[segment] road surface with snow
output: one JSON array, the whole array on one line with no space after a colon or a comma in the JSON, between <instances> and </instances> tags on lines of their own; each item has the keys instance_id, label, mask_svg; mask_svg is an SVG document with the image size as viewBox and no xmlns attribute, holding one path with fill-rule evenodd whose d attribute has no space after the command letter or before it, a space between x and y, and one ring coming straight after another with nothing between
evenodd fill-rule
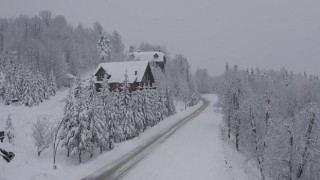
<instances>
[{"instance_id":1,"label":"road surface with snow","mask_svg":"<svg viewBox=\"0 0 320 180\"><path fill-rule=\"evenodd\" d=\"M109 179L107 180L116 179L120 179L128 172L146 156L156 148L164 141L168 138L186 123L191 120L198 116L203 110L207 108L209 101L203 99L203 104L197 109L189 115L183 118L179 118L177 122L169 127L164 131L153 137L149 139L142 145L137 148L133 151L129 153L127 157L119 159L111 169L109 166L103 167L83 179L85 180L90 179Z\"/></svg>"},{"instance_id":2,"label":"road surface with snow","mask_svg":"<svg viewBox=\"0 0 320 180\"><path fill-rule=\"evenodd\" d=\"M237 152L233 151L233 148L222 140L220 126L221 128L222 119L221 114L217 113L213 105L217 100L216 96L211 95L205 97L211 102L207 109L194 119L186 124L165 141L154 151L147 156L130 171L125 175L123 179L128 180L183 180L198 180L211 179L216 180L241 179L256 179L248 176L250 170L246 166L244 157Z\"/></svg>"}]
</instances>

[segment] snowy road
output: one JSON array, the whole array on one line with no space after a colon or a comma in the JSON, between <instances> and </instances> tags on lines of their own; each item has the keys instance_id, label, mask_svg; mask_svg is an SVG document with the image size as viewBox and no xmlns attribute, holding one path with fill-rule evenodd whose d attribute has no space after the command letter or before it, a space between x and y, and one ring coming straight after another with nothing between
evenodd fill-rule
<instances>
[{"instance_id":1,"label":"snowy road","mask_svg":"<svg viewBox=\"0 0 320 180\"><path fill-rule=\"evenodd\" d=\"M89 179L120 179L141 161L146 156L162 143L164 141L168 138L187 122L194 119L196 117L205 109L206 109L209 103L209 101L205 100L203 100L203 105L193 113L190 115L180 120L175 124L168 129L163 133L158 135L151 139L145 144L136 149L133 153L129 154L129 156L123 159L122 159L115 165L110 169L103 170L105 169L103 168L84 178L82 178L86 180Z\"/></svg>"},{"instance_id":2,"label":"snowy road","mask_svg":"<svg viewBox=\"0 0 320 180\"><path fill-rule=\"evenodd\" d=\"M215 112L213 105L217 100L216 96L211 95L206 97L210 102L209 107L204 110L201 114L191 121L186 124L170 137L162 143L159 147L140 162L131 171L127 173L123 179L128 180L182 180L202 180L211 179L216 180L249 179L246 175L241 159L242 158L234 159L241 156L241 155L236 152L229 152L233 150L226 150L226 146L224 142L222 142L220 126L222 119L221 115ZM233 162L238 161L237 164Z\"/></svg>"},{"instance_id":3,"label":"snowy road","mask_svg":"<svg viewBox=\"0 0 320 180\"><path fill-rule=\"evenodd\" d=\"M106 179L143 180L203 180L207 179L220 180L237 180L260 179L258 178L249 178L247 174L255 174L254 168L250 168L244 156L234 150L231 144L222 140L220 127L222 122L222 115L216 112L213 104L217 101L217 97L213 95L206 96L207 99L199 109L176 124L160 135L153 138L145 144L140 147L125 158L120 160L111 168L105 169L103 168L83 179Z\"/></svg>"}]
</instances>

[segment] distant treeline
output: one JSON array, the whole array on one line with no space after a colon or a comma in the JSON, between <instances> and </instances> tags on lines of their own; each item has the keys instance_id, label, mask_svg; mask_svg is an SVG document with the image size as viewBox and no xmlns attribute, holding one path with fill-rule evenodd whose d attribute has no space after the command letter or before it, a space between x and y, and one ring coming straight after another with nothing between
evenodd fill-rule
<instances>
[{"instance_id":1,"label":"distant treeline","mask_svg":"<svg viewBox=\"0 0 320 180\"><path fill-rule=\"evenodd\" d=\"M66 73L70 73L76 76L83 73L86 70L94 68L98 64L100 60L99 56L98 41L101 36L105 31L97 21L92 28L85 28L80 24L76 27L71 26L67 21L63 15L53 16L51 12L47 11L41 11L39 14L32 17L22 15L16 18L0 19L0 55L4 55L8 53L15 52L23 60L22 62L30 67L33 72L38 71L48 76L50 71L52 70L56 77L59 85L61 80ZM110 44L112 48L112 58L122 60L124 47L121 41L121 37L115 30L110 37ZM1 57L0 59L0 64L3 62Z\"/></svg>"},{"instance_id":2,"label":"distant treeline","mask_svg":"<svg viewBox=\"0 0 320 180\"><path fill-rule=\"evenodd\" d=\"M125 54L121 35L116 31L109 33L97 22L90 28L85 28L80 24L76 27L71 26L67 21L63 15L53 16L51 12L42 10L39 14L32 17L22 15L16 18L0 19L0 95L7 105L14 101L18 101L28 106L35 105L47 98L48 94L45 85L50 84L59 87L69 80L70 74L75 77L83 75L86 71L95 69L100 62L108 62L129 60ZM167 61L164 72L161 72L157 69L153 69L157 87L171 89L177 99L186 103L194 92L208 93L212 91L212 79L208 74L207 69L198 69L195 75L191 72L191 67L187 58L181 54L176 55L171 59L166 47L158 45L152 45L148 43L141 43L138 47L131 45L128 51L156 51L161 50L165 54ZM22 94L27 90L28 97L22 102ZM32 89L29 91L27 87L33 87L36 84L40 84L36 90ZM41 95L35 94L40 91ZM18 90L18 92L8 92Z\"/></svg>"}]
</instances>

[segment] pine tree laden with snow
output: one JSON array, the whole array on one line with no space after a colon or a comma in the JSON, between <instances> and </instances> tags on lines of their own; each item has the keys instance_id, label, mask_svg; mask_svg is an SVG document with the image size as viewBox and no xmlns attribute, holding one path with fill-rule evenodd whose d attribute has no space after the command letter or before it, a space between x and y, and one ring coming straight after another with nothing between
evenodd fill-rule
<instances>
[{"instance_id":1,"label":"pine tree laden with snow","mask_svg":"<svg viewBox=\"0 0 320 180\"><path fill-rule=\"evenodd\" d=\"M142 107L143 100L141 95L141 91L139 89L138 91L134 91L132 94L132 109L134 121L134 124L136 136L137 136L143 131L144 127L144 122L143 105Z\"/></svg>"},{"instance_id":2,"label":"pine tree laden with snow","mask_svg":"<svg viewBox=\"0 0 320 180\"><path fill-rule=\"evenodd\" d=\"M98 41L98 48L100 53L100 57L102 62L109 62L111 57L111 37L107 32L103 32L105 33L102 33L99 40Z\"/></svg>"},{"instance_id":3,"label":"pine tree laden with snow","mask_svg":"<svg viewBox=\"0 0 320 180\"><path fill-rule=\"evenodd\" d=\"M32 107L33 106L37 103L35 99L33 98L36 97L32 94L34 94L33 89L34 82L33 77L30 72L27 72L26 76L24 77L27 78L23 81L23 85L21 99L21 103L26 106Z\"/></svg>"},{"instance_id":4,"label":"pine tree laden with snow","mask_svg":"<svg viewBox=\"0 0 320 180\"><path fill-rule=\"evenodd\" d=\"M51 70L49 75L48 82L48 91L51 96L55 96L57 91L57 87L55 74L54 74L53 70Z\"/></svg>"},{"instance_id":5,"label":"pine tree laden with snow","mask_svg":"<svg viewBox=\"0 0 320 180\"><path fill-rule=\"evenodd\" d=\"M176 111L175 106L173 101L173 97L171 93L168 88L169 87L166 87L165 94L165 106L168 111L168 116L170 116L176 113Z\"/></svg>"},{"instance_id":6,"label":"pine tree laden with snow","mask_svg":"<svg viewBox=\"0 0 320 180\"><path fill-rule=\"evenodd\" d=\"M90 132L90 128L88 122L88 116L85 101L84 95L85 95L83 86L81 78L77 78L75 84L73 95L73 106L72 111L68 120L64 128L66 133L63 139L63 146L66 146L70 152L71 155L78 155L79 163L83 162L82 161L82 156L86 151L91 153L92 147L92 135Z\"/></svg>"},{"instance_id":7,"label":"pine tree laden with snow","mask_svg":"<svg viewBox=\"0 0 320 180\"><path fill-rule=\"evenodd\" d=\"M152 96L149 89L144 89L142 90L143 104L143 109L145 121L145 128L149 127L153 127L155 124L155 116L152 108L153 108Z\"/></svg>"},{"instance_id":8,"label":"pine tree laden with snow","mask_svg":"<svg viewBox=\"0 0 320 180\"><path fill-rule=\"evenodd\" d=\"M104 120L103 106L103 102L100 100L96 91L96 87L94 83L93 78L91 78L89 85L89 86L86 91L86 102L88 118L88 122L91 135L91 142L92 142L90 149L91 153L93 153L94 149L95 146L100 148L100 153L101 151L101 154L103 149L107 149L109 141L109 135L107 129L107 124L105 118ZM107 90L102 90L105 91Z\"/></svg>"},{"instance_id":9,"label":"pine tree laden with snow","mask_svg":"<svg viewBox=\"0 0 320 180\"><path fill-rule=\"evenodd\" d=\"M129 88L129 84L127 71L124 75L124 82L121 88L120 96L121 100L121 111L123 112L120 112L122 116L121 117L122 120L121 121L123 132L124 133L123 136L124 136L126 140L130 139L135 135L134 124L134 119L132 111L132 97Z\"/></svg>"},{"instance_id":10,"label":"pine tree laden with snow","mask_svg":"<svg viewBox=\"0 0 320 180\"><path fill-rule=\"evenodd\" d=\"M108 145L106 149L112 149L114 145L114 141L116 124L112 117L115 112L115 108L113 105L114 101L114 97L113 96L110 92L109 89L109 85L108 80L109 79L105 78L102 83L102 87L100 90L99 96L98 98L100 99L98 107L99 111L98 112L98 118L102 118L107 129L106 130L104 133L106 133L102 136L106 139L108 139Z\"/></svg>"},{"instance_id":11,"label":"pine tree laden with snow","mask_svg":"<svg viewBox=\"0 0 320 180\"><path fill-rule=\"evenodd\" d=\"M71 123L71 119L74 113L75 113L74 104L75 102L73 88L72 86L69 90L68 97L67 97L65 106L64 106L62 123L61 126L61 135L60 135L63 140L62 146L67 148L67 156L69 156L71 147L70 148L70 144L68 142L67 136L71 127L73 126Z\"/></svg>"}]
</instances>

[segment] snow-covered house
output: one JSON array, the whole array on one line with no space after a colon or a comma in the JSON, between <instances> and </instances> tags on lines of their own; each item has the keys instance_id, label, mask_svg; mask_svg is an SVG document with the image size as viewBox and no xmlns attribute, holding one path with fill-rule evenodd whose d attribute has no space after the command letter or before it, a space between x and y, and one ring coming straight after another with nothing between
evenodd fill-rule
<instances>
[{"instance_id":1,"label":"snow-covered house","mask_svg":"<svg viewBox=\"0 0 320 180\"><path fill-rule=\"evenodd\" d=\"M126 73L128 75L127 80L130 86L130 92L142 88L153 88L154 78L153 74L151 70L150 65L148 61L126 61L124 62L118 62L100 63L97 68L95 72L95 82L98 92L101 87L104 77L108 78L108 82L110 87L110 90L113 91L120 88L124 82Z\"/></svg>"},{"instance_id":2,"label":"snow-covered house","mask_svg":"<svg viewBox=\"0 0 320 180\"><path fill-rule=\"evenodd\" d=\"M150 62L150 65L153 66L161 68L162 71L164 71L166 62L166 57L163 52L159 51L144 51L146 52L134 51L136 52L131 52L127 54L127 55L130 60L137 61L146 61Z\"/></svg>"}]
</instances>

